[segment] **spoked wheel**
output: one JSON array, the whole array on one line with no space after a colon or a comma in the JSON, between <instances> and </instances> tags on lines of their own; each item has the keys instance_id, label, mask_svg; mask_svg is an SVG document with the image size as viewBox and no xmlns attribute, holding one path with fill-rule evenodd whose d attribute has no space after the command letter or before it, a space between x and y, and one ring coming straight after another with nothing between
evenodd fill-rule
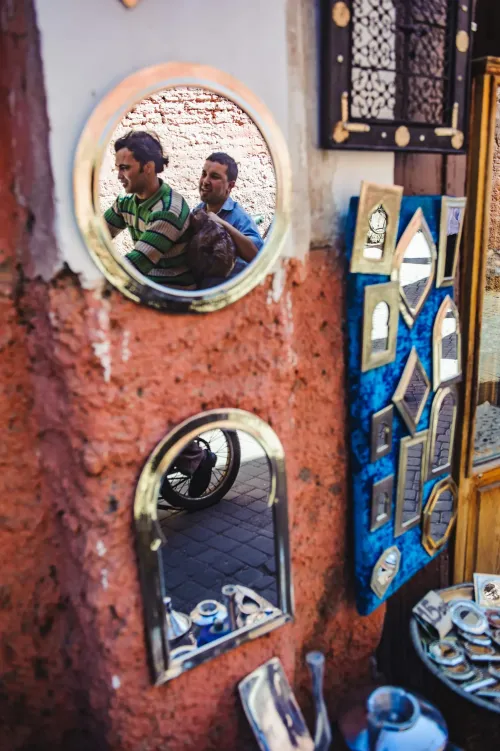
<instances>
[{"instance_id":1,"label":"spoked wheel","mask_svg":"<svg viewBox=\"0 0 500 751\"><path fill-rule=\"evenodd\" d=\"M205 492L200 497L193 497L189 495L189 488L191 477L179 471L174 464L162 482L159 506L162 499L171 506L191 511L195 511L207 508L219 502L234 484L240 467L241 455L240 443L236 432L223 430L216 428L200 435L194 440L201 447L207 449L215 454L217 458L216 463L212 470L210 482Z\"/></svg>"}]
</instances>

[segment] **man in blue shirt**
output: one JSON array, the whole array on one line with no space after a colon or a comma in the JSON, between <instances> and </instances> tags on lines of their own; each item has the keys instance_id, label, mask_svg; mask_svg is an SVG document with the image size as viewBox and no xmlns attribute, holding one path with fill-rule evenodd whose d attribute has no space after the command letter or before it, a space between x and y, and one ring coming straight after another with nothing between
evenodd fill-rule
<instances>
[{"instance_id":1,"label":"man in blue shirt","mask_svg":"<svg viewBox=\"0 0 500 751\"><path fill-rule=\"evenodd\" d=\"M239 204L230 197L230 193L234 186L238 175L238 168L234 159L227 154L222 152L211 153L203 167L199 183L200 198L202 202L197 208L204 208L212 219L224 227L232 238L235 244L238 256L231 277L241 272L246 266L248 262L252 261L263 246L263 241L253 219Z\"/></svg>"}]
</instances>

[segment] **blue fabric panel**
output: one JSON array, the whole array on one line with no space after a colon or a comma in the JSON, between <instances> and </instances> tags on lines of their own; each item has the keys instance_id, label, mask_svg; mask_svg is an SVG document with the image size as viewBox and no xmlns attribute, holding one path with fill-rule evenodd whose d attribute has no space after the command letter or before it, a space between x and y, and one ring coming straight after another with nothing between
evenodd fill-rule
<instances>
[{"instance_id":1,"label":"blue fabric panel","mask_svg":"<svg viewBox=\"0 0 500 751\"><path fill-rule=\"evenodd\" d=\"M391 453L373 463L370 460L371 415L390 404L412 348L414 345L432 386L432 334L435 317L444 298L448 295L453 296L453 287L435 288L435 282L411 330L399 314L396 359L392 363L361 373L364 290L366 286L391 281L389 276L348 273L347 314L349 348L348 363L348 384L351 454L350 474L354 524L356 602L360 614L368 614L378 607L382 602L369 587L374 565L384 550L393 545L397 546L401 553L400 571L382 599L387 599L404 583L431 560L421 543L422 529L420 524L395 539L394 530L400 439L410 434L399 414L394 406L393 443ZM425 197L402 197L398 239L412 218L416 210L421 207L437 247L440 215L441 196ZM395 477L391 520L374 532L370 533L371 497L373 484L391 474ZM359 198L351 199L346 227L346 246L349 261L352 250ZM417 429L417 433L428 428L434 391L431 391ZM434 485L447 473L424 484L423 507L427 501Z\"/></svg>"}]
</instances>

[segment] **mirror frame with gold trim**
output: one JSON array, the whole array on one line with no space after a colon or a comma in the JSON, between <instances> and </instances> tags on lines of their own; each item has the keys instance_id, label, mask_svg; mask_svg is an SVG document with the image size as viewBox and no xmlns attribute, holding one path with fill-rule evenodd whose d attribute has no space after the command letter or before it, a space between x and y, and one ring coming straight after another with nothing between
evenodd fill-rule
<instances>
[{"instance_id":1,"label":"mirror frame with gold trim","mask_svg":"<svg viewBox=\"0 0 500 751\"><path fill-rule=\"evenodd\" d=\"M293 620L294 611L288 526L287 491L284 448L272 428L258 416L239 409L215 409L191 417L174 428L158 443L148 458L140 476L135 493L134 516L140 578L152 678L155 685L159 685L208 660L271 631ZM170 659L163 598L167 595L165 577L163 570L160 549L164 542L158 528L157 504L162 478L180 451L201 432L214 428L245 432L259 443L267 455L271 480L268 504L273 508L273 515L279 615L272 615L257 624L240 628L216 641L200 647L194 652L174 660Z\"/></svg>"},{"instance_id":2,"label":"mirror frame with gold trim","mask_svg":"<svg viewBox=\"0 0 500 751\"><path fill-rule=\"evenodd\" d=\"M397 335L399 322L399 294L398 285L392 281L379 284L369 285L364 288L362 348L362 356L361 371L365 372L394 361L396 356ZM372 353L371 339L373 315L376 306L383 301L389 306L389 319L388 348L380 352Z\"/></svg>"},{"instance_id":3,"label":"mirror frame with gold trim","mask_svg":"<svg viewBox=\"0 0 500 751\"><path fill-rule=\"evenodd\" d=\"M175 312L190 312L203 313L218 310L236 301L249 292L271 272L289 236L291 201L291 166L286 141L269 110L248 87L228 74L212 67L190 63L171 62L143 69L129 76L107 93L101 100L88 119L77 146L73 172L73 187L76 219L84 241L95 263L110 283L131 300L159 309ZM276 181L276 203L273 221L265 244L255 259L237 276L211 288L192 291L176 290L147 280L131 263L126 263L114 245L101 213L99 194L99 175L105 152L114 131L128 111L142 100L160 91L177 87L204 88L233 102L250 117L264 138L272 160Z\"/></svg>"},{"instance_id":4,"label":"mirror frame with gold trim","mask_svg":"<svg viewBox=\"0 0 500 751\"><path fill-rule=\"evenodd\" d=\"M350 273L364 273L385 275L389 276L391 272L399 222L399 215L403 191L403 187L395 185L385 186L362 181L356 221L355 235L350 265ZM383 254L380 260L368 259L364 257L364 250L369 230L369 218L379 204L382 204L388 216L388 225L385 237Z\"/></svg>"},{"instance_id":5,"label":"mirror frame with gold trim","mask_svg":"<svg viewBox=\"0 0 500 751\"><path fill-rule=\"evenodd\" d=\"M402 235L396 247L391 274L391 279L398 282L401 301L400 309L403 317L409 328L412 328L430 292L434 282L437 260L437 256L436 247L433 238L422 209L419 206ZM423 293L416 307L412 309L400 283L400 271L403 261L405 252L412 239L420 229L423 233L425 238L429 246L431 255L431 268L429 277Z\"/></svg>"},{"instance_id":6,"label":"mirror frame with gold trim","mask_svg":"<svg viewBox=\"0 0 500 751\"><path fill-rule=\"evenodd\" d=\"M438 390L435 395L432 404L429 431L430 437L428 443L427 476L428 480L450 471L452 463L456 426L458 411L458 393L455 385L446 385ZM442 403L448 394L454 395L454 411L452 424L450 428L450 440L449 461L434 470L432 466L436 442L439 414Z\"/></svg>"},{"instance_id":7,"label":"mirror frame with gold trim","mask_svg":"<svg viewBox=\"0 0 500 751\"><path fill-rule=\"evenodd\" d=\"M374 483L372 487L370 522L370 532L373 532L380 528L390 521L392 514L392 505L395 479L394 474L392 474ZM377 495L381 492L387 494L388 500L385 513L379 516L377 513L378 509L377 502Z\"/></svg>"},{"instance_id":8,"label":"mirror frame with gold trim","mask_svg":"<svg viewBox=\"0 0 500 751\"><path fill-rule=\"evenodd\" d=\"M431 392L431 385L429 379L415 347L413 347L407 360L402 375L392 398L393 403L397 408L407 427L412 435L416 434L417 427L428 399ZM427 387L425 397L420 405L415 418L409 413L404 404L404 396L410 382L412 373L418 363Z\"/></svg>"},{"instance_id":9,"label":"mirror frame with gold trim","mask_svg":"<svg viewBox=\"0 0 500 751\"><path fill-rule=\"evenodd\" d=\"M440 386L453 384L462 380L462 366L460 318L457 306L451 297L447 295L441 304L434 320L432 341L433 343L433 388L436 392ZM442 328L442 324L449 306L453 309L456 322L458 371L457 375L444 381L441 377Z\"/></svg>"},{"instance_id":10,"label":"mirror frame with gold trim","mask_svg":"<svg viewBox=\"0 0 500 751\"><path fill-rule=\"evenodd\" d=\"M464 223L465 210L467 201L465 197L455 197L443 196L441 202L440 230L436 274L436 287L453 286L455 281L459 258L459 252ZM451 277L445 277L447 241L447 221L449 208L463 208L459 230L455 244Z\"/></svg>"},{"instance_id":11,"label":"mirror frame with gold trim","mask_svg":"<svg viewBox=\"0 0 500 751\"><path fill-rule=\"evenodd\" d=\"M394 536L398 537L419 524L421 519L422 511L422 506L423 486L426 476L428 430L424 430L412 436L408 436L401 439L400 446L395 517L395 525ZM423 443L419 494L418 503L419 512L412 519L405 523L402 522L402 516L404 508L404 498L406 474L408 470L407 462L408 460L408 449L413 446Z\"/></svg>"},{"instance_id":12,"label":"mirror frame with gold trim","mask_svg":"<svg viewBox=\"0 0 500 751\"><path fill-rule=\"evenodd\" d=\"M458 504L458 489L453 479L449 477L442 480L435 485L423 511L422 540L422 544L427 553L432 556L445 545L450 536L456 521ZM453 496L454 506L453 516L448 524L447 530L443 537L436 541L431 537L430 529L432 512L442 493L447 490L450 490Z\"/></svg>"}]
</instances>

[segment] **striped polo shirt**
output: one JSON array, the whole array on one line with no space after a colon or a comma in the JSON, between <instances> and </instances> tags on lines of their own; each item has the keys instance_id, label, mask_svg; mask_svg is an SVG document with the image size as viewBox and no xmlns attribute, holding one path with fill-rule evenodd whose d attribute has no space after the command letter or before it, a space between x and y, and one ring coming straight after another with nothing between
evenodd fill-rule
<instances>
[{"instance_id":1,"label":"striped polo shirt","mask_svg":"<svg viewBox=\"0 0 500 751\"><path fill-rule=\"evenodd\" d=\"M147 278L157 283L180 289L196 289L196 282L187 260L184 237L190 221L190 210L184 198L160 179L160 188L149 198L141 202L134 194L118 196L114 204L105 212L104 217L113 238L127 227L134 243L134 249L126 254L126 258Z\"/></svg>"}]
</instances>

